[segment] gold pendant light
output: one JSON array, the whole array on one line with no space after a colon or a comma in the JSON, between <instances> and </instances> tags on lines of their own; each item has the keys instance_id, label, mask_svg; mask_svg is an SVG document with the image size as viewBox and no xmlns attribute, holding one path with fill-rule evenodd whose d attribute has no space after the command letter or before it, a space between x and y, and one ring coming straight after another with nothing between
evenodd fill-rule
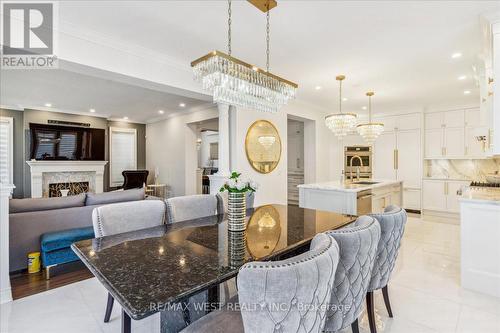
<instances>
[{"instance_id":1,"label":"gold pendant light","mask_svg":"<svg viewBox=\"0 0 500 333\"><path fill-rule=\"evenodd\" d=\"M361 124L356 127L358 132L368 144L372 144L384 131L384 124L377 122L372 122L372 108L371 99L375 92L367 92L366 94L369 99L369 123Z\"/></svg>"},{"instance_id":2,"label":"gold pendant light","mask_svg":"<svg viewBox=\"0 0 500 333\"><path fill-rule=\"evenodd\" d=\"M228 0L228 54L216 50L190 63L196 80L202 82L202 88L212 93L214 103L222 103L261 111L276 112L290 100L295 98L298 85L271 73L269 64L270 56L270 10L278 5L275 0L253 0L249 2L266 13L266 69L261 69L232 56L231 51L231 25L232 19L231 0Z\"/></svg>"},{"instance_id":3,"label":"gold pendant light","mask_svg":"<svg viewBox=\"0 0 500 333\"><path fill-rule=\"evenodd\" d=\"M338 137L343 137L353 130L357 119L357 115L353 113L342 113L342 82L346 77L343 75L337 75L336 79L339 83L339 113L327 115L325 118L325 123L328 128Z\"/></svg>"}]
</instances>

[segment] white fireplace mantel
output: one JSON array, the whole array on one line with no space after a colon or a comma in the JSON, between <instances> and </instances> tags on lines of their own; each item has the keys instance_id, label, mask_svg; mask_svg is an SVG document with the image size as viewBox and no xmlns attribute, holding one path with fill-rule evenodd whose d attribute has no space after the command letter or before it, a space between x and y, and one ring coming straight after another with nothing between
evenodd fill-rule
<instances>
[{"instance_id":1,"label":"white fireplace mantel","mask_svg":"<svg viewBox=\"0 0 500 333\"><path fill-rule=\"evenodd\" d=\"M25 162L30 166L31 180L31 198L38 198L43 196L43 173L84 172L93 172L95 175L95 193L99 193L103 192L104 176L104 168L108 161L40 161L33 160Z\"/></svg>"}]
</instances>

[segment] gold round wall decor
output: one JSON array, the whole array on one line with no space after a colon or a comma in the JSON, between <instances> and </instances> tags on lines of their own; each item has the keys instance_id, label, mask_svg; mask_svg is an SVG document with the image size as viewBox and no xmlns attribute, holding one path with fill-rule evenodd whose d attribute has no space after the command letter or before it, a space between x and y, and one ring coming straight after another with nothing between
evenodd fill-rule
<instances>
[{"instance_id":1,"label":"gold round wall decor","mask_svg":"<svg viewBox=\"0 0 500 333\"><path fill-rule=\"evenodd\" d=\"M277 129L272 123L266 120L256 120L249 128L246 135L245 144L246 155L249 162L253 169L260 173L266 174L271 172L278 166L281 156L281 140Z\"/></svg>"}]
</instances>

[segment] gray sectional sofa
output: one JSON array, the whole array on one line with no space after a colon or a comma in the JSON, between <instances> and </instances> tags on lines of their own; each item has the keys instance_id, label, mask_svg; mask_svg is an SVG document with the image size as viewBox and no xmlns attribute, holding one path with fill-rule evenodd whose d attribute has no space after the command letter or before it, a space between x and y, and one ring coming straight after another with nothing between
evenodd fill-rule
<instances>
[{"instance_id":1,"label":"gray sectional sofa","mask_svg":"<svg viewBox=\"0 0 500 333\"><path fill-rule=\"evenodd\" d=\"M10 262L10 272L27 268L27 256L28 252L40 251L40 236L45 233L85 227L92 227L92 212L94 208L111 203L142 200L146 199L143 189L133 189L122 191L109 192L98 194L89 193L73 196L53 198L19 199L11 199L9 205ZM158 199L149 196L147 199Z\"/></svg>"}]
</instances>

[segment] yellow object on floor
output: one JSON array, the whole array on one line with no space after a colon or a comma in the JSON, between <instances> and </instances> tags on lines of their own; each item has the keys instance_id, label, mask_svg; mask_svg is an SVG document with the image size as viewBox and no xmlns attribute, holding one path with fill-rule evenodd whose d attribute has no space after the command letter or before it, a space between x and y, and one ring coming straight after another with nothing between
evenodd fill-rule
<instances>
[{"instance_id":1,"label":"yellow object on floor","mask_svg":"<svg viewBox=\"0 0 500 333\"><path fill-rule=\"evenodd\" d=\"M33 252L28 254L28 272L31 273L36 273L40 271L40 252Z\"/></svg>"}]
</instances>

